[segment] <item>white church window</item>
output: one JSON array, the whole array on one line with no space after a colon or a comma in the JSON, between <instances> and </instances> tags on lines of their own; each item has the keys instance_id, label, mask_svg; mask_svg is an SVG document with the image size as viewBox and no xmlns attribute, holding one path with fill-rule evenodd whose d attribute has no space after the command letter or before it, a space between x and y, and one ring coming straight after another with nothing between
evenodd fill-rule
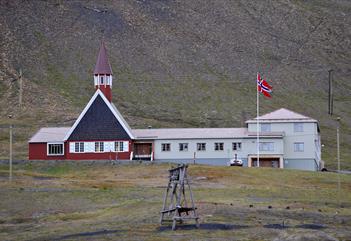
<instances>
[{"instance_id":1,"label":"white church window","mask_svg":"<svg viewBox=\"0 0 351 241\"><path fill-rule=\"evenodd\" d=\"M75 142L75 147L74 152L77 153L84 152L84 142Z\"/></svg>"},{"instance_id":2,"label":"white church window","mask_svg":"<svg viewBox=\"0 0 351 241\"><path fill-rule=\"evenodd\" d=\"M102 75L100 78L100 84L104 84L104 77Z\"/></svg>"},{"instance_id":3,"label":"white church window","mask_svg":"<svg viewBox=\"0 0 351 241\"><path fill-rule=\"evenodd\" d=\"M98 76L94 76L94 85L98 85Z\"/></svg>"},{"instance_id":4,"label":"white church window","mask_svg":"<svg viewBox=\"0 0 351 241\"><path fill-rule=\"evenodd\" d=\"M115 151L118 152L123 152L124 148L124 142L120 141L121 142L115 142Z\"/></svg>"},{"instance_id":5,"label":"white church window","mask_svg":"<svg viewBox=\"0 0 351 241\"><path fill-rule=\"evenodd\" d=\"M95 142L95 152L104 152L104 142Z\"/></svg>"},{"instance_id":6,"label":"white church window","mask_svg":"<svg viewBox=\"0 0 351 241\"><path fill-rule=\"evenodd\" d=\"M47 155L53 155L51 156L58 155L64 155L64 144L62 143L48 143L47 146Z\"/></svg>"}]
</instances>

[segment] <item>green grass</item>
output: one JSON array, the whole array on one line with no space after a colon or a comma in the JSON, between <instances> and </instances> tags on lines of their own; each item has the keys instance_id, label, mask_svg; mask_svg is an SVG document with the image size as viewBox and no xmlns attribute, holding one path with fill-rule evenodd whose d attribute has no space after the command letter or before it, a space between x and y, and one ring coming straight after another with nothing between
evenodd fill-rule
<instances>
[{"instance_id":1,"label":"green grass","mask_svg":"<svg viewBox=\"0 0 351 241\"><path fill-rule=\"evenodd\" d=\"M173 232L167 224L160 226L158 220L168 175L169 164L137 164L121 165L97 164L92 166L84 163L55 163L34 162L14 166L15 178L11 184L6 179L7 171L5 166L0 164L0 178L6 178L0 184L0 211L0 236L1 240L17 240L30 239L39 240L67 238L67 239L122 240L227 240L235 237L241 240L271 240L277 237L301 237L301 233L318 236L325 235L346 240L351 238L351 233L348 228L351 224L351 175L302 171L271 169L216 167L210 166L192 165L188 168L196 205L200 216L202 228L197 231L189 221L186 230L180 225L178 230ZM316 224L326 226L323 230L302 229L297 227L303 224ZM286 229L269 229L265 225L281 223L282 219L290 227ZM338 178L342 189L337 191ZM231 226L235 228L224 229L220 227ZM92 236L85 236L88 232Z\"/></svg>"}]
</instances>

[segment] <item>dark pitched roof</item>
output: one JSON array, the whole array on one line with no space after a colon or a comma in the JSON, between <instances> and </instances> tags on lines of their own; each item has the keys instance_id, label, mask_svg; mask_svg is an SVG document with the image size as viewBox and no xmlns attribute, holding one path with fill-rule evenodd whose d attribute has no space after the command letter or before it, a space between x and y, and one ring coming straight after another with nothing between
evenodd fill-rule
<instances>
[{"instance_id":1,"label":"dark pitched roof","mask_svg":"<svg viewBox=\"0 0 351 241\"><path fill-rule=\"evenodd\" d=\"M103 41L102 40L101 44L97 60L94 71L94 75L97 74L107 74L112 75L112 71L108 58L106 49Z\"/></svg>"},{"instance_id":2,"label":"dark pitched roof","mask_svg":"<svg viewBox=\"0 0 351 241\"><path fill-rule=\"evenodd\" d=\"M119 112L117 113L115 108L106 98L100 90L98 89L87 105L66 136L64 140L75 141L86 141L109 140L128 140L133 138L130 128L123 118L122 119Z\"/></svg>"}]
</instances>

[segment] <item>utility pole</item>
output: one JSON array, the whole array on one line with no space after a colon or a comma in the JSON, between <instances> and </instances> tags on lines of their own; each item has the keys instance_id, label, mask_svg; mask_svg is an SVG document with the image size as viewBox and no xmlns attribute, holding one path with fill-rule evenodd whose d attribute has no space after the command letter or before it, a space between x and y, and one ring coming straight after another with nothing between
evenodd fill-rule
<instances>
[{"instance_id":1,"label":"utility pole","mask_svg":"<svg viewBox=\"0 0 351 241\"><path fill-rule=\"evenodd\" d=\"M340 191L341 187L340 180L340 132L340 124L341 118L339 117L337 117L337 161L338 175L337 173L338 179L338 203L340 206Z\"/></svg>"},{"instance_id":2,"label":"utility pole","mask_svg":"<svg viewBox=\"0 0 351 241\"><path fill-rule=\"evenodd\" d=\"M22 107L22 103L23 89L23 84L22 73L22 69L20 69L19 78L19 106L21 111Z\"/></svg>"},{"instance_id":3,"label":"utility pole","mask_svg":"<svg viewBox=\"0 0 351 241\"><path fill-rule=\"evenodd\" d=\"M337 123L338 121L337 126L337 152L338 172L340 172L340 124L341 118L339 117L337 117Z\"/></svg>"},{"instance_id":4,"label":"utility pole","mask_svg":"<svg viewBox=\"0 0 351 241\"><path fill-rule=\"evenodd\" d=\"M332 72L333 74L333 69L331 69L328 71L329 75L329 93L328 98L329 96L328 101L328 113L331 115L333 115L333 77Z\"/></svg>"},{"instance_id":5,"label":"utility pole","mask_svg":"<svg viewBox=\"0 0 351 241\"><path fill-rule=\"evenodd\" d=\"M9 163L9 180L11 183L12 179L12 139L13 135L12 131L13 131L12 121L11 118L12 120L12 115L8 115L8 117L10 120L10 148L9 146L10 150Z\"/></svg>"}]
</instances>

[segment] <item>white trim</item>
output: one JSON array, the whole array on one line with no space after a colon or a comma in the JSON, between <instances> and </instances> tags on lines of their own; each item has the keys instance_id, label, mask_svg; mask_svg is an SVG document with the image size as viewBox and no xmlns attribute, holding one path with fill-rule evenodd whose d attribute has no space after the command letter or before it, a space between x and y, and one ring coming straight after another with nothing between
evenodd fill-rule
<instances>
[{"instance_id":1,"label":"white trim","mask_svg":"<svg viewBox=\"0 0 351 241\"><path fill-rule=\"evenodd\" d=\"M95 100L98 95L100 95L105 103L111 111L121 125L127 133L131 139L135 139L134 138L131 132L125 125L125 124L118 115L115 111L111 104L104 95L101 91L100 89L97 89L95 93L90 100L77 119L74 124L65 136L64 141L68 140L70 136L73 132L80 122L81 120L89 109L92 104Z\"/></svg>"},{"instance_id":2,"label":"white trim","mask_svg":"<svg viewBox=\"0 0 351 241\"><path fill-rule=\"evenodd\" d=\"M47 145L47 156L61 156L65 155L65 147L64 142L48 142ZM61 144L62 146L63 153L61 154L49 154L49 145L52 144Z\"/></svg>"},{"instance_id":3,"label":"white trim","mask_svg":"<svg viewBox=\"0 0 351 241\"><path fill-rule=\"evenodd\" d=\"M123 152L128 152L129 150L129 141L123 141Z\"/></svg>"},{"instance_id":4,"label":"white trim","mask_svg":"<svg viewBox=\"0 0 351 241\"><path fill-rule=\"evenodd\" d=\"M69 153L75 153L75 142L68 142L69 144Z\"/></svg>"}]
</instances>

